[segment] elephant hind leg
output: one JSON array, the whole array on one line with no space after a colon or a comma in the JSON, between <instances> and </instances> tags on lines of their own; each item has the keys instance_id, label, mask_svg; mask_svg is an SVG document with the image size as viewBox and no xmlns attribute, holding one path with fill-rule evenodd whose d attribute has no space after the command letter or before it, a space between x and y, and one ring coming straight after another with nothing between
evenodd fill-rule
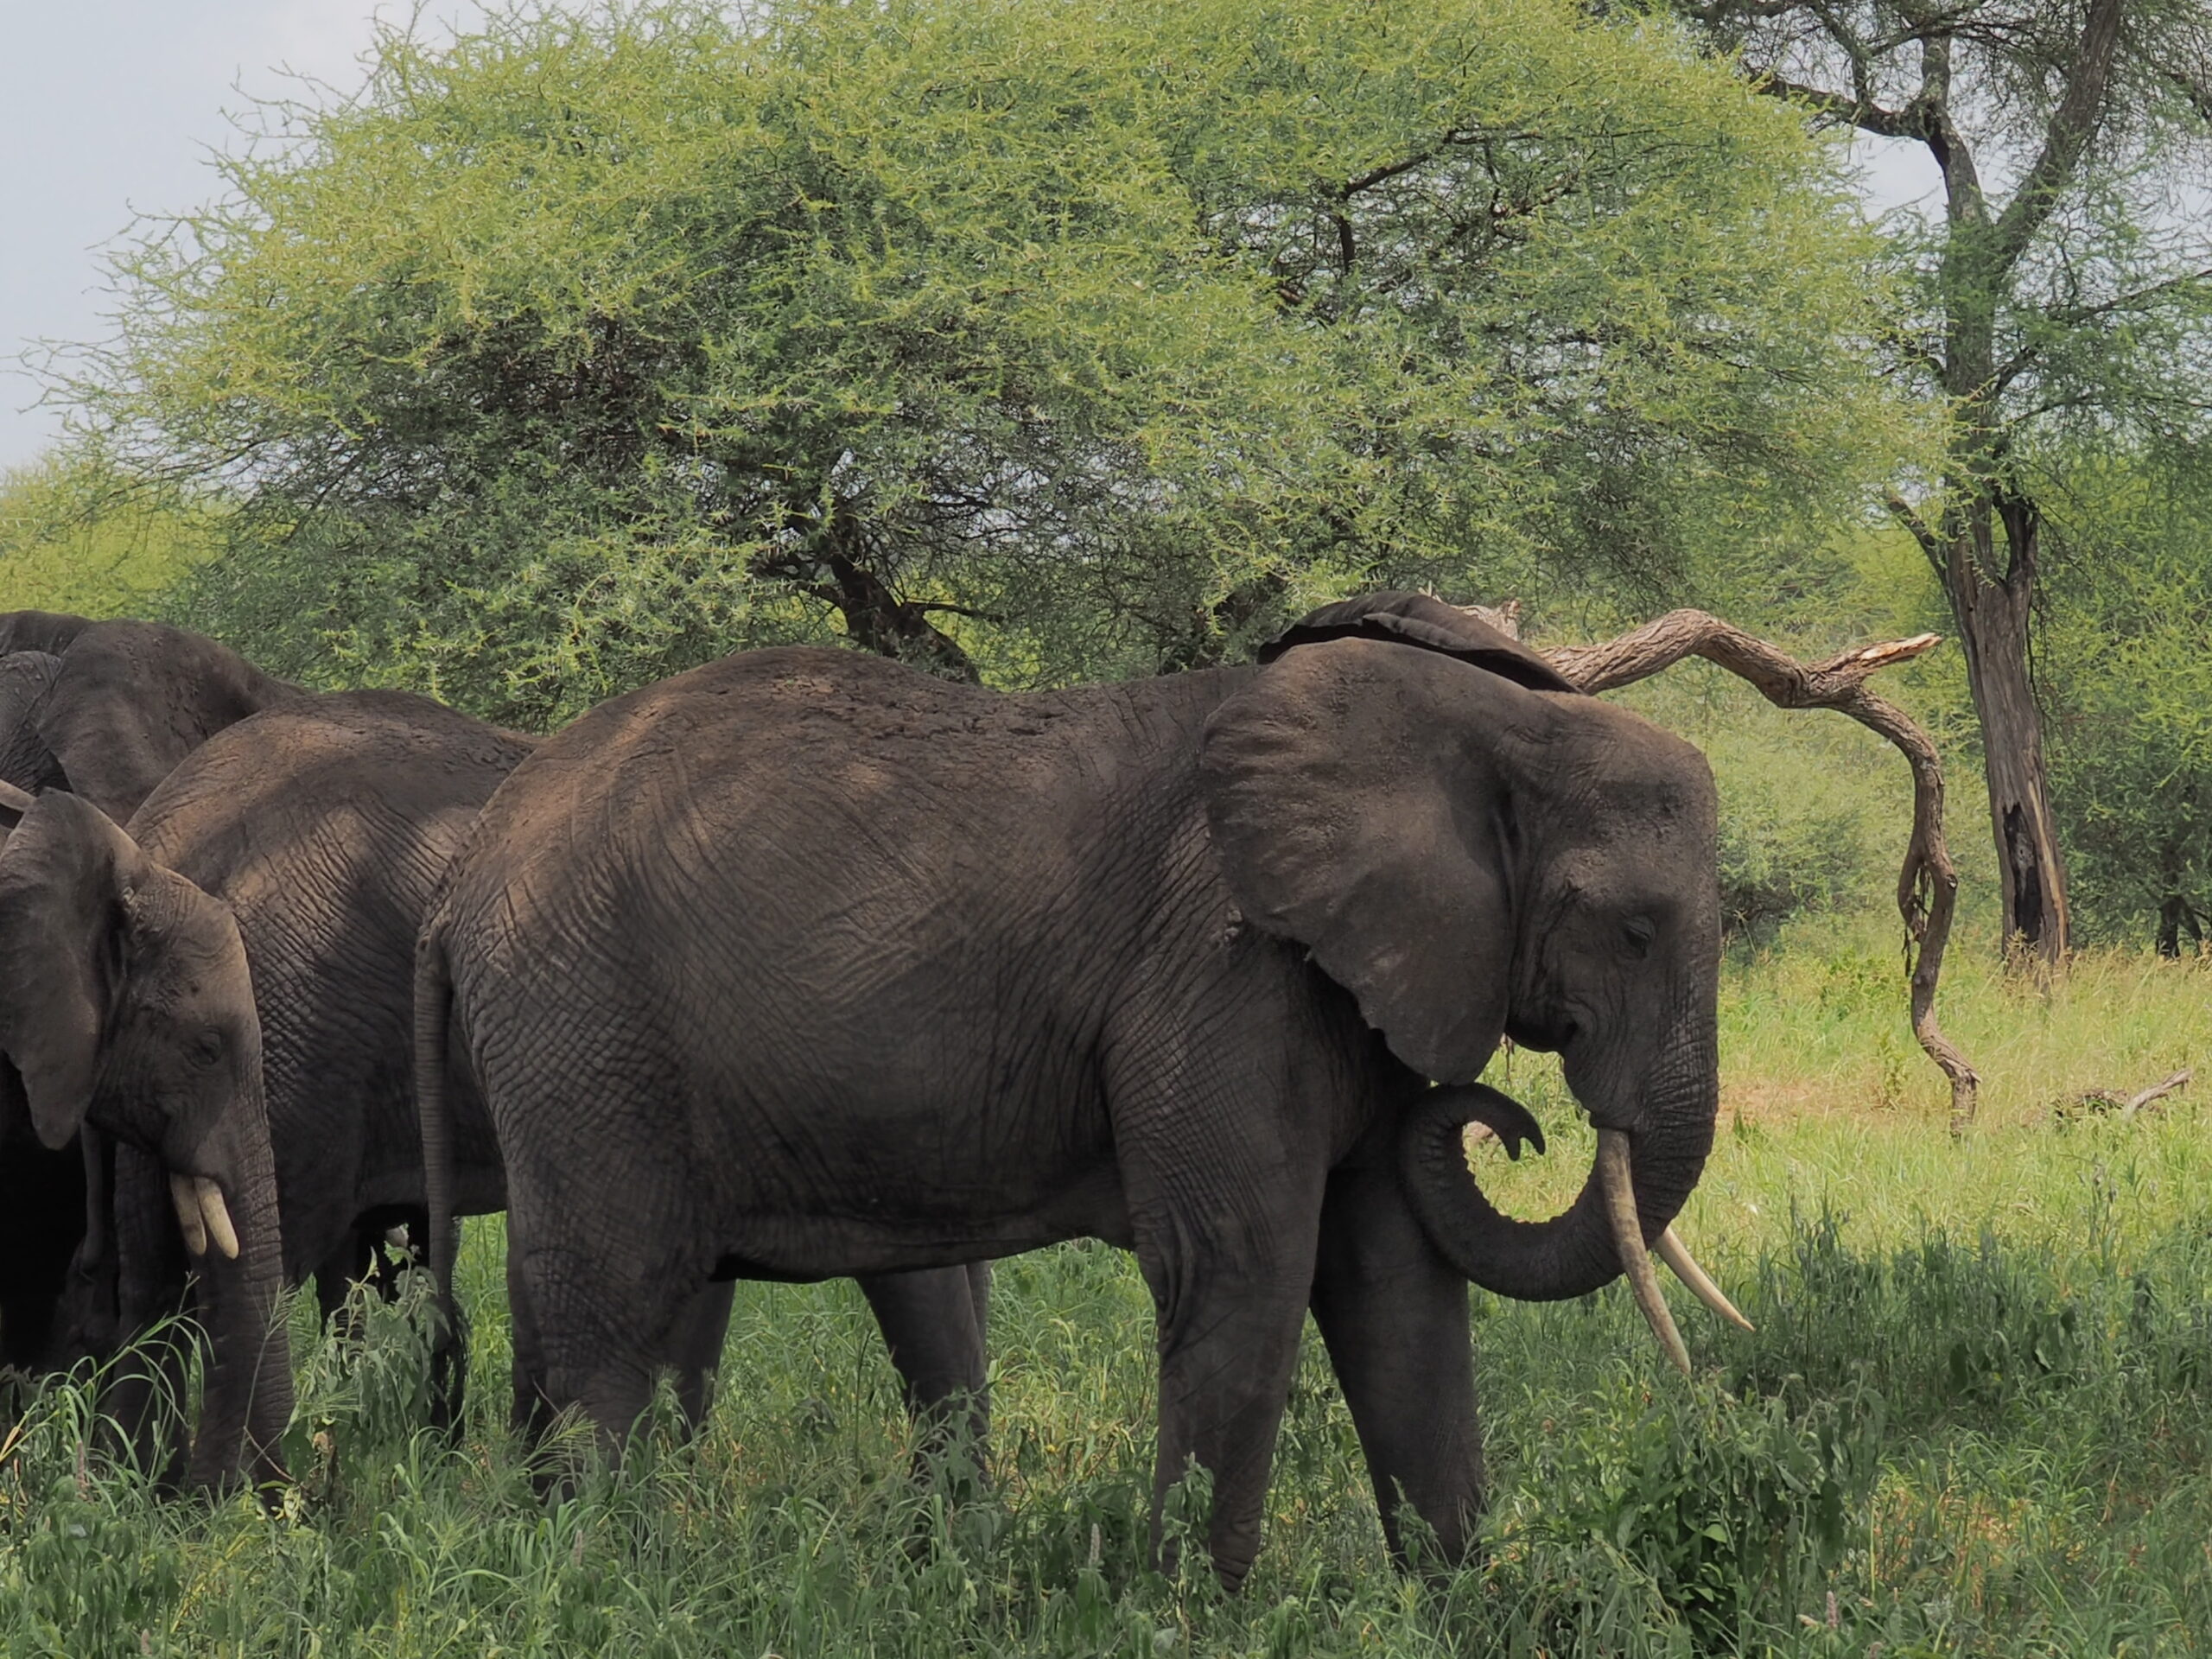
<instances>
[{"instance_id":1,"label":"elephant hind leg","mask_svg":"<svg viewBox=\"0 0 2212 1659\"><path fill-rule=\"evenodd\" d=\"M520 1231L517 1212L511 1211L508 1269L515 1343L515 1425L535 1444L561 1414L575 1410L594 1425L600 1451L617 1461L652 1398L657 1372L683 1314L690 1292L665 1280L619 1271L615 1264L568 1246L540 1247Z\"/></svg>"},{"instance_id":2,"label":"elephant hind leg","mask_svg":"<svg viewBox=\"0 0 2212 1659\"><path fill-rule=\"evenodd\" d=\"M1332 1173L1325 1210L1311 1304L1362 1444L1390 1549L1402 1562L1408 1559L1402 1513L1408 1506L1427 1525L1442 1567L1464 1563L1474 1548L1485 1485L1482 1440L1475 1400L1465 1281L1435 1250L1414 1215L1389 1162L1347 1165Z\"/></svg>"}]
</instances>

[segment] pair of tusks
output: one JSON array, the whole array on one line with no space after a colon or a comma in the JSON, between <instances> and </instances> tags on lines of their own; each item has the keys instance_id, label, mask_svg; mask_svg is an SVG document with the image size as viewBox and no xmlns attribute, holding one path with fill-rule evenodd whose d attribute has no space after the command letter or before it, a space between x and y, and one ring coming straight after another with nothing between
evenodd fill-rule
<instances>
[{"instance_id":1,"label":"pair of tusks","mask_svg":"<svg viewBox=\"0 0 2212 1659\"><path fill-rule=\"evenodd\" d=\"M172 1172L168 1179L172 1199L188 1251L195 1257L205 1255L210 1240L226 1258L234 1260L239 1255L239 1243L218 1183L210 1179Z\"/></svg>"},{"instance_id":2,"label":"pair of tusks","mask_svg":"<svg viewBox=\"0 0 2212 1659\"><path fill-rule=\"evenodd\" d=\"M1664 1300L1645 1245L1633 1188L1629 1135L1620 1131L1599 1128L1596 1168L1616 1247L1640 1309L1671 1362L1686 1376L1692 1370L1688 1353ZM1700 1267L1669 1225L1655 1243L1661 1258L1700 1299L1734 1325L1748 1332L1754 1328Z\"/></svg>"},{"instance_id":3,"label":"pair of tusks","mask_svg":"<svg viewBox=\"0 0 2212 1659\"><path fill-rule=\"evenodd\" d=\"M1691 1369L1687 1349L1666 1306L1644 1245L1633 1189L1629 1135L1618 1130L1599 1129L1597 1167L1604 1204L1618 1251L1639 1306L1670 1360L1687 1376ZM1755 1329L1705 1272L1669 1225L1656 1242L1656 1251L1672 1271L1706 1304L1730 1323L1747 1332ZM1470 1123L1466 1132L1472 1140L1495 1138L1495 1131L1485 1123Z\"/></svg>"}]
</instances>

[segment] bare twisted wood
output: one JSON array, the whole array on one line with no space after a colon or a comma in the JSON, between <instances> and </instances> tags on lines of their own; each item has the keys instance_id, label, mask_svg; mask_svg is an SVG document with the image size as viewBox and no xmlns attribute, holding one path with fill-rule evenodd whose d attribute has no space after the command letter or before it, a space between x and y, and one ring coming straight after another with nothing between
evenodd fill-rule
<instances>
[{"instance_id":1,"label":"bare twisted wood","mask_svg":"<svg viewBox=\"0 0 2212 1659\"><path fill-rule=\"evenodd\" d=\"M1931 739L1908 715L1867 690L1864 682L1877 671L1920 655L1941 641L1934 632L1870 646L1808 665L1798 663L1773 646L1704 612L1678 609L1606 643L1546 649L1541 654L1578 687L1592 694L1646 678L1688 656L1700 656L1747 680L1777 707L1834 709L1883 736L1905 755L1914 779L1914 823L1897 886L1897 902L1905 929L1912 1027L1921 1046L1947 1078L1951 1090L1951 1133L1958 1136L1974 1120L1980 1078L1974 1069L1942 1032L1934 1012L1936 989L1955 912L1957 877L1943 834L1944 787L1941 765Z\"/></svg>"}]
</instances>

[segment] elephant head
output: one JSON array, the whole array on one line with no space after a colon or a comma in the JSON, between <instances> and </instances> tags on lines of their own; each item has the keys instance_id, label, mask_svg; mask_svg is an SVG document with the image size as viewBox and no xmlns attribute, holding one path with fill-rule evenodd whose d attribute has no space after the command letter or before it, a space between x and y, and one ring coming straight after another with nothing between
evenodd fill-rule
<instances>
[{"instance_id":1,"label":"elephant head","mask_svg":"<svg viewBox=\"0 0 2212 1659\"><path fill-rule=\"evenodd\" d=\"M1587 1294L1627 1269L1671 1355L1687 1365L1643 1247L1666 1239L1709 1154L1718 1103L1716 1019L1719 943L1714 789L1694 747L1624 710L1579 694L1542 658L1453 607L1417 595L1384 594L1319 611L1269 647L1257 678L1216 709L1204 737L1210 826L1232 896L1256 926L1303 944L1408 1067L1441 1085L1415 1096L1399 1127L1400 1171L1409 1200L1439 1250L1473 1282L1522 1300L1553 1300ZM1599 1131L1598 1164L1573 1207L1546 1223L1520 1223L1497 1212L1470 1178L1459 1131L1481 1120L1508 1142L1541 1139L1521 1107L1475 1082L1502 1038L1561 1054L1567 1084Z\"/></svg>"},{"instance_id":2,"label":"elephant head","mask_svg":"<svg viewBox=\"0 0 2212 1659\"><path fill-rule=\"evenodd\" d=\"M38 610L19 610L0 613L0 656L24 652L60 655L81 632L92 625L90 619L71 613L54 613Z\"/></svg>"},{"instance_id":3,"label":"elephant head","mask_svg":"<svg viewBox=\"0 0 2212 1659\"><path fill-rule=\"evenodd\" d=\"M118 823L126 823L143 799L184 757L217 732L261 710L308 695L298 686L265 674L217 640L167 625L123 619L86 623L73 617L48 620L79 625L72 632L17 628L20 638L54 639L46 647L60 658L35 693L0 684L0 721L15 715L15 729L0 736L11 751L32 743L42 754L46 773L32 777L12 760L3 776L24 786L56 783L90 801ZM18 612L16 619L46 614ZM25 666L18 677L37 671Z\"/></svg>"},{"instance_id":4,"label":"elephant head","mask_svg":"<svg viewBox=\"0 0 2212 1659\"><path fill-rule=\"evenodd\" d=\"M44 1147L60 1149L87 1125L161 1161L187 1250L198 1258L211 1352L202 1420L190 1465L194 1484L218 1484L240 1466L260 1477L279 1473L276 1448L291 1404L284 1331L275 1323L282 1274L279 1220L261 1076L260 1033L244 946L229 907L151 860L99 810L72 794L52 791L30 801L10 791L5 815L17 819L0 851L0 1047L11 1093Z\"/></svg>"}]
</instances>

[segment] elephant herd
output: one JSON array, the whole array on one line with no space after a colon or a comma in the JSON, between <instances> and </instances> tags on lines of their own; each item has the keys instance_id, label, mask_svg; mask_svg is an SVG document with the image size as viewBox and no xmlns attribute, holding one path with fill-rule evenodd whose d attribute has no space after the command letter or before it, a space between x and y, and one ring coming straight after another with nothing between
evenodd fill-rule
<instances>
[{"instance_id":1,"label":"elephant herd","mask_svg":"<svg viewBox=\"0 0 2212 1659\"><path fill-rule=\"evenodd\" d=\"M355 1281L391 1281L388 1236L404 1226L438 1274L443 1415L459 1403L451 1275L461 1217L505 1211L517 1426L580 1412L615 1452L665 1371L696 1421L722 1345L734 1280L859 1280L917 1414L983 1429L990 1260L1081 1236L1134 1250L1158 1313L1158 1503L1193 1459L1212 1475L1212 1562L1234 1585L1257 1551L1272 1450L1309 1311L1344 1393L1393 1548L1409 1504L1448 1560L1469 1553L1484 1486L1465 1287L1538 1300L1584 1295L1626 1271L1661 1340L1685 1363L1646 1246L1732 1315L1671 1235L1713 1135L1719 940L1713 786L1696 750L1629 713L1578 694L1541 658L1451 605L1382 593L1317 610L1245 665L1024 696L953 683L857 651L788 648L738 653L607 702L541 741L398 691L315 692L264 675L217 643L162 625L15 612L0 625L0 1363L33 1374L111 1354L107 1410L176 1485L277 1482L292 1393L279 1293L312 1279L327 1317ZM1548 1222L1502 1217L1471 1180L1461 1134L1480 1123L1516 1152L1542 1136L1522 1108L1476 1080L1503 1038L1558 1053L1599 1148L1580 1198ZM204 1354L198 1423L173 1424L195 1330Z\"/></svg>"}]
</instances>

